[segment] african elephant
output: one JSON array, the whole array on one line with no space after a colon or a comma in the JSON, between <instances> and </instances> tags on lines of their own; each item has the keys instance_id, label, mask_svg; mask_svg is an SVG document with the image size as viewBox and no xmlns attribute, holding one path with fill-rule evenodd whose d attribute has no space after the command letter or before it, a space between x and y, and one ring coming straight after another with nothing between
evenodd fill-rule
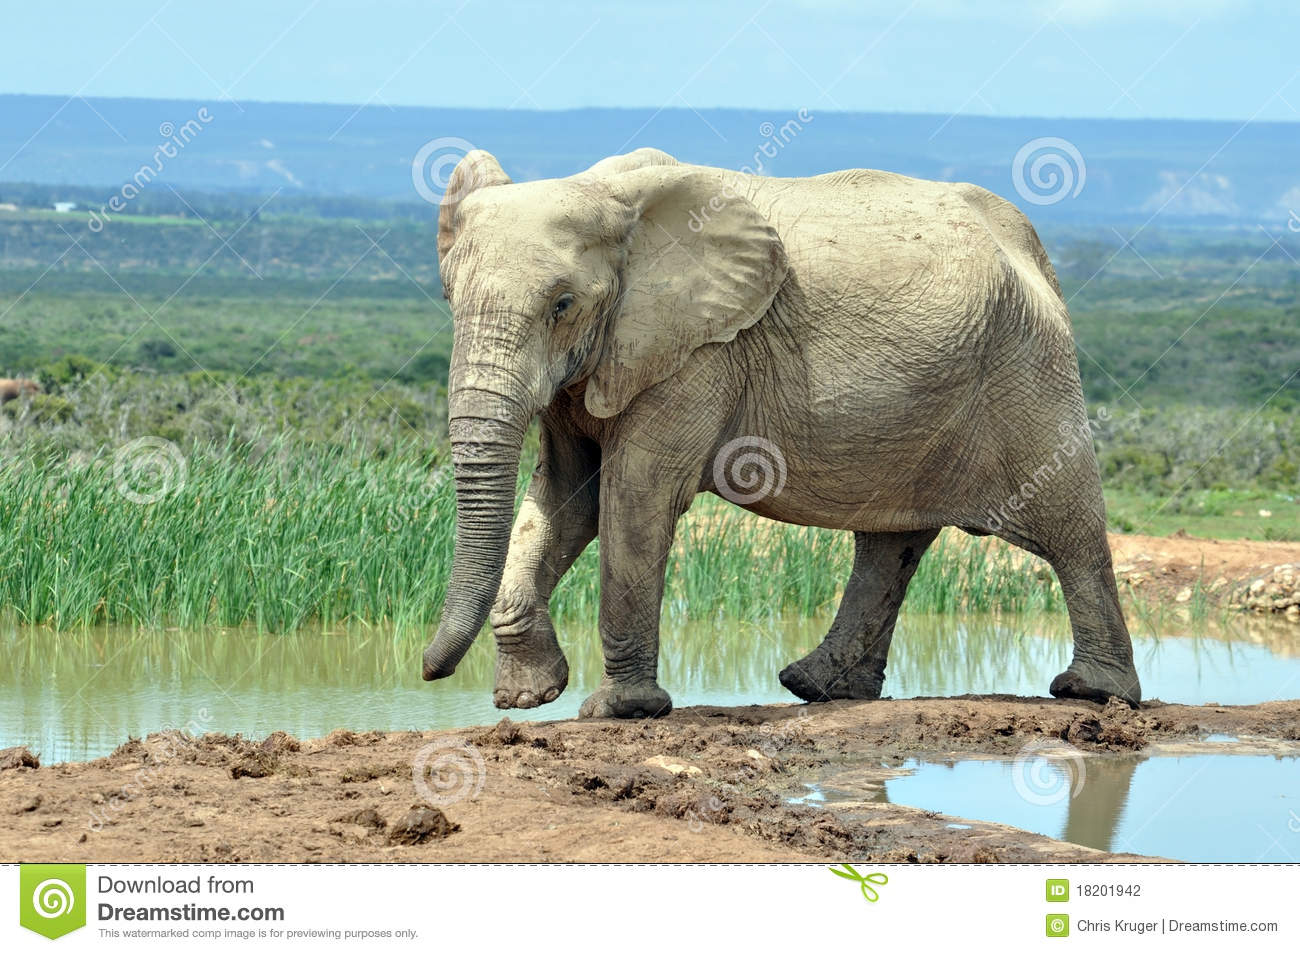
<instances>
[{"instance_id":1,"label":"african elephant","mask_svg":"<svg viewBox=\"0 0 1300 953\"><path fill-rule=\"evenodd\" d=\"M923 181L881 171L852 170L799 179L758 177L680 162L658 150L641 148L567 178L513 184L490 153L472 151L455 167L437 221L440 271L455 323L449 383L449 424L457 498L457 541L443 616L422 661L425 680L450 676L489 616L497 643L495 704L526 709L553 700L567 685L568 667L547 612L555 583L594 537L600 537L600 623L604 679L580 709L583 716L655 716L670 711L671 699L657 682L658 634L665 565L678 519L700 492L720 493L773 520L854 531L855 556L838 613L822 644L780 672L781 683L802 699L879 698L897 613L918 560L943 526L999 536L1050 561L1062 585L1074 633L1074 659L1049 687L1054 695L1139 702L1140 689L1106 542L1104 507L1067 310L1052 266L1032 227L1013 205L974 185ZM728 493L718 454L738 442L783 458L779 493ZM521 439L540 413L540 458L511 533Z\"/></svg>"},{"instance_id":2,"label":"african elephant","mask_svg":"<svg viewBox=\"0 0 1300 953\"><path fill-rule=\"evenodd\" d=\"M0 403L4 403L26 395L32 395L43 392L40 384L33 380L21 378L0 378Z\"/></svg>"}]
</instances>

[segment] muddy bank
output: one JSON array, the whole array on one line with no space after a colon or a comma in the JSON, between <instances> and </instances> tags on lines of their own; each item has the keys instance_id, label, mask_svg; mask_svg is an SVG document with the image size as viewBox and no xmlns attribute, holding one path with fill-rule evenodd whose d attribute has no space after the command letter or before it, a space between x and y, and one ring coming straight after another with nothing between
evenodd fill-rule
<instances>
[{"instance_id":1,"label":"muddy bank","mask_svg":"<svg viewBox=\"0 0 1300 953\"><path fill-rule=\"evenodd\" d=\"M1208 735L1234 735L1269 750L1300 751L1300 701L1237 707L1144 704L1143 708L1002 696L968 696L955 698L729 708L691 707L654 722L535 722L435 733L334 733L322 739L301 742L279 732L260 742L215 734L196 739L174 733L133 740L98 761L34 767L23 756L10 756L0 774L0 861L762 861L849 858L883 861L968 862L1127 860L1133 855L1112 855L997 825L864 800L827 808L792 802L812 784L830 780L867 793L909 755L1014 756L1029 744L1061 741L1099 759L1160 746L1198 743ZM423 787L417 791L413 768L418 762Z\"/></svg>"}]
</instances>

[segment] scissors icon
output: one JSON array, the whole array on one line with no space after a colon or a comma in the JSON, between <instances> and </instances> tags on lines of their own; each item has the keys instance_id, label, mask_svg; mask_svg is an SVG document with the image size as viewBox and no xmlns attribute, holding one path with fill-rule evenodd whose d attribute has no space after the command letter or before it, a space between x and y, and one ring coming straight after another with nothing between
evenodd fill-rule
<instances>
[{"instance_id":1,"label":"scissors icon","mask_svg":"<svg viewBox=\"0 0 1300 953\"><path fill-rule=\"evenodd\" d=\"M828 868L832 873L843 878L857 882L865 899L869 902L876 902L879 898L879 893L871 884L882 886L888 883L888 876L880 871L864 875L860 874L852 865L846 863L839 866L844 869L833 867Z\"/></svg>"}]
</instances>

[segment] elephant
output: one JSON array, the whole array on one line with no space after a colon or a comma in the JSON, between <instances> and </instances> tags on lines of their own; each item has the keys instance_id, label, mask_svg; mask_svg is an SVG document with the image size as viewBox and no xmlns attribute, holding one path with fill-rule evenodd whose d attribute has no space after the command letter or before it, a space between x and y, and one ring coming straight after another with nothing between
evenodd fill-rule
<instances>
[{"instance_id":1,"label":"elephant","mask_svg":"<svg viewBox=\"0 0 1300 953\"><path fill-rule=\"evenodd\" d=\"M944 526L997 537L1048 560L1060 582L1074 637L1073 659L1049 686L1054 696L1139 703L1141 691L1112 567L1101 487L1066 304L1051 263L1031 224L1013 204L972 184L923 181L884 171L848 170L804 178L762 177L680 162L663 151L647 148L609 158L568 177L513 183L490 153L473 149L456 164L438 212L439 270L454 325L449 377L449 432L457 503L455 548L442 615L422 662L426 681L450 676L487 620L497 643L494 701L498 708L530 708L553 701L568 684L568 668L547 609L554 586L593 538L600 537L599 629L605 674L580 709L581 717L647 717L667 714L673 702L657 681L660 607L675 524L699 493L712 492L771 520L852 531L855 554L837 613L821 645L779 673L780 683L801 700L878 699L900 604L920 558ZM540 455L516 519L514 510L521 441L538 416ZM767 492L746 492L763 466L780 477ZM740 445L738 475L722 460Z\"/></svg>"},{"instance_id":2,"label":"elephant","mask_svg":"<svg viewBox=\"0 0 1300 953\"><path fill-rule=\"evenodd\" d=\"M22 397L41 393L43 389L40 384L33 380L21 378L0 378L0 404Z\"/></svg>"}]
</instances>

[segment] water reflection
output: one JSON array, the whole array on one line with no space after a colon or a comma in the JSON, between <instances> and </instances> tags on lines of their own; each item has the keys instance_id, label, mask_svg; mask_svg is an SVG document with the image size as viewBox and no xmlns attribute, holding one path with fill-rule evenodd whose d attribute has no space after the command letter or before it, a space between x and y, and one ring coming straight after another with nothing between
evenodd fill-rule
<instances>
[{"instance_id":1,"label":"water reflection","mask_svg":"<svg viewBox=\"0 0 1300 953\"><path fill-rule=\"evenodd\" d=\"M1300 862L1300 839L1292 822L1300 813L1300 758L1222 753L1179 756L1085 758L1084 782L1072 796L1068 767L1053 765L1047 770L1059 772L1059 798L1025 798L1016 777L1027 769L1024 763L976 759L942 763L909 760L906 775L888 780L876 799L956 816L996 822L1105 851L1128 852L1195 862Z\"/></svg>"},{"instance_id":2,"label":"water reflection","mask_svg":"<svg viewBox=\"0 0 1300 953\"><path fill-rule=\"evenodd\" d=\"M419 680L419 657L428 632L360 628L267 635L238 630L135 632L118 628L62 633L11 627L0 629L0 746L28 744L48 762L103 756L131 735L195 723L203 729L263 736L279 728L307 738L344 726L354 729L421 730L493 722L502 715L492 706L493 650L491 638L480 638L452 679L430 685ZM1067 664L1070 652L1068 623L1063 616L941 617L906 615L900 621L887 674L886 691L895 697L994 692L1042 696L1051 678ZM1194 633L1164 627L1159 637L1135 630L1135 649L1146 696L1187 703L1247 703L1300 695L1300 659L1296 627L1285 622L1242 617L1229 626L1201 626ZM826 631L830 619L803 619L754 624L725 621L664 627L660 678L678 705L793 702L775 678L781 667L812 650ZM571 664L571 686L556 703L515 717L570 718L602 674L597 633L568 627L560 634Z\"/></svg>"}]
</instances>

